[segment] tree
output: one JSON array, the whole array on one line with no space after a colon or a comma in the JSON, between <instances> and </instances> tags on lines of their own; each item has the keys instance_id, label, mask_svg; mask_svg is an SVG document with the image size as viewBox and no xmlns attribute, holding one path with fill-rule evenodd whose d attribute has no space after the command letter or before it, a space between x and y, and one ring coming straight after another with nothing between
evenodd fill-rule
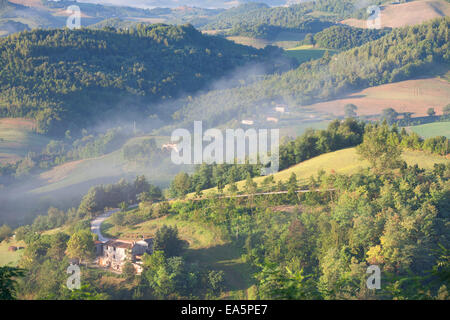
<instances>
[{"instance_id":1,"label":"tree","mask_svg":"<svg viewBox=\"0 0 450 320\"><path fill-rule=\"evenodd\" d=\"M174 227L163 225L157 232L154 241L154 250L158 251L159 250L163 251L167 257L180 255L184 248L184 241L179 238L178 234L178 230L176 226Z\"/></svg>"},{"instance_id":2,"label":"tree","mask_svg":"<svg viewBox=\"0 0 450 320\"><path fill-rule=\"evenodd\" d=\"M388 124L392 124L397 120L398 114L393 108L382 109L381 119L386 120Z\"/></svg>"},{"instance_id":3,"label":"tree","mask_svg":"<svg viewBox=\"0 0 450 320\"><path fill-rule=\"evenodd\" d=\"M432 117L433 116L437 113L435 112L434 108L428 108L427 111L428 116Z\"/></svg>"},{"instance_id":4,"label":"tree","mask_svg":"<svg viewBox=\"0 0 450 320\"><path fill-rule=\"evenodd\" d=\"M82 230L73 234L70 238L67 245L67 252L69 257L79 259L81 263L81 261L87 260L94 257L94 248L95 246L92 233L87 230Z\"/></svg>"},{"instance_id":5,"label":"tree","mask_svg":"<svg viewBox=\"0 0 450 320\"><path fill-rule=\"evenodd\" d=\"M0 227L0 242L4 240L5 239L9 238L12 234L12 229L7 225L5 224Z\"/></svg>"},{"instance_id":6,"label":"tree","mask_svg":"<svg viewBox=\"0 0 450 320\"><path fill-rule=\"evenodd\" d=\"M59 261L63 259L65 255L65 252L67 248L67 243L70 238L67 234L60 232L56 233L58 234L53 235L50 241L50 247L47 252L47 256L48 256L54 260Z\"/></svg>"},{"instance_id":7,"label":"tree","mask_svg":"<svg viewBox=\"0 0 450 320\"><path fill-rule=\"evenodd\" d=\"M211 287L213 292L216 294L220 294L223 289L224 285L224 273L222 270L218 271L213 271L208 272L208 281Z\"/></svg>"},{"instance_id":8,"label":"tree","mask_svg":"<svg viewBox=\"0 0 450 320\"><path fill-rule=\"evenodd\" d=\"M122 274L128 282L134 279L135 273L135 269L133 265L130 261L127 261L124 265L122 270Z\"/></svg>"},{"instance_id":9,"label":"tree","mask_svg":"<svg viewBox=\"0 0 450 320\"><path fill-rule=\"evenodd\" d=\"M357 147L358 154L364 159L368 160L372 167L376 170L381 171L385 169L391 169L399 167L400 163L401 150L398 139L398 134L390 131L389 126L385 123L382 125L370 125L366 126L366 131L364 135L363 143Z\"/></svg>"},{"instance_id":10,"label":"tree","mask_svg":"<svg viewBox=\"0 0 450 320\"><path fill-rule=\"evenodd\" d=\"M256 192L257 185L253 180L250 173L247 173L247 175L245 185L245 189L248 194L251 194Z\"/></svg>"},{"instance_id":11,"label":"tree","mask_svg":"<svg viewBox=\"0 0 450 320\"><path fill-rule=\"evenodd\" d=\"M191 186L191 181L189 175L186 173L182 172L178 174L177 174L171 184L170 189L171 194L175 197L182 197L186 195L190 190Z\"/></svg>"},{"instance_id":12,"label":"tree","mask_svg":"<svg viewBox=\"0 0 450 320\"><path fill-rule=\"evenodd\" d=\"M443 115L445 116L449 116L450 114L450 104L449 104L443 108Z\"/></svg>"},{"instance_id":13,"label":"tree","mask_svg":"<svg viewBox=\"0 0 450 320\"><path fill-rule=\"evenodd\" d=\"M14 300L16 297L16 282L17 284L16 277L23 277L25 274L25 270L19 268L7 266L2 266L0 269L0 300Z\"/></svg>"},{"instance_id":14,"label":"tree","mask_svg":"<svg viewBox=\"0 0 450 320\"><path fill-rule=\"evenodd\" d=\"M124 201L120 203L119 202L119 207L121 211L121 212L125 212L127 210L128 206L126 202Z\"/></svg>"},{"instance_id":15,"label":"tree","mask_svg":"<svg viewBox=\"0 0 450 320\"><path fill-rule=\"evenodd\" d=\"M356 112L357 108L357 106L353 104L348 104L344 106L345 117L348 118L353 118L357 116Z\"/></svg>"}]
</instances>

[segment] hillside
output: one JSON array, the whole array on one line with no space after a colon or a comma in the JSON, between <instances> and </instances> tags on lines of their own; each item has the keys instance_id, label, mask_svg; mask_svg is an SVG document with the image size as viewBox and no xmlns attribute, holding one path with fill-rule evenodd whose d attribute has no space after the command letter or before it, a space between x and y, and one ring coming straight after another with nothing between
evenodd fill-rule
<instances>
[{"instance_id":1,"label":"hillside","mask_svg":"<svg viewBox=\"0 0 450 320\"><path fill-rule=\"evenodd\" d=\"M311 159L307 160L287 169L281 171L273 175L276 182L280 181L287 182L292 173L295 173L300 183L308 183L310 177L317 174L320 170L324 170L327 174L331 173L352 174L363 168L367 168L369 164L365 161L360 160L355 148L350 148L321 155ZM407 151L403 152L402 158L408 165L412 166L416 164L421 168L432 169L435 163L449 163L449 159L443 156L433 155L418 151ZM217 193L217 188L202 191L204 195L213 194ZM236 183L238 189L242 191L246 181L241 181ZM265 178L265 177L258 177L253 179L259 186ZM195 194L189 194L188 198L195 197ZM224 188L227 191L228 186Z\"/></svg>"},{"instance_id":2,"label":"hillside","mask_svg":"<svg viewBox=\"0 0 450 320\"><path fill-rule=\"evenodd\" d=\"M0 119L0 164L11 163L17 161L26 156L28 152L40 152L43 147L49 142L49 139L41 135L39 135L34 132L35 125L32 120L20 119Z\"/></svg>"},{"instance_id":3,"label":"hillside","mask_svg":"<svg viewBox=\"0 0 450 320\"><path fill-rule=\"evenodd\" d=\"M88 29L74 30L36 30L11 36L0 40L0 64L2 71L0 75L0 117L31 117L38 120L37 128L39 132L63 133L67 129L76 131L81 126L91 125L108 114L110 117L121 110L127 110L127 115L133 118L133 112L140 112L139 118L159 112L155 103L177 96L182 93L192 93L210 84L212 80L224 76L235 68L250 63L259 63L268 59L267 52L235 44L222 38L203 35L191 26L150 25L128 30L92 30ZM167 112L167 108L163 108L160 114Z\"/></svg>"},{"instance_id":4,"label":"hillside","mask_svg":"<svg viewBox=\"0 0 450 320\"><path fill-rule=\"evenodd\" d=\"M319 102L329 101L363 89L425 76L445 74L448 70L449 60L449 46L448 29L450 22L450 18L446 17L421 25L408 28L395 29L384 37L333 56L327 55L321 59L301 64L298 68L280 75L275 75L255 84L238 88L212 91L195 99L184 106L180 117L187 123L201 119L207 121L208 125L215 126L226 123L232 119L264 115L266 111L270 109L273 102L284 101L291 108L298 108ZM221 108L211 109L210 104L220 105Z\"/></svg>"},{"instance_id":5,"label":"hillside","mask_svg":"<svg viewBox=\"0 0 450 320\"><path fill-rule=\"evenodd\" d=\"M405 3L389 4L381 7L381 27L387 27L396 28L415 25L437 18L445 16L450 16L450 4L444 0L418 0ZM341 23L360 28L367 28L367 20L359 20L354 18L350 18L342 21Z\"/></svg>"},{"instance_id":6,"label":"hillside","mask_svg":"<svg viewBox=\"0 0 450 320\"><path fill-rule=\"evenodd\" d=\"M376 86L352 93L341 98L314 104L305 107L321 112L328 113L338 116L344 115L344 107L348 104L353 104L358 107L357 114L361 116L365 116L381 114L382 110L388 108L393 108L398 112L414 112L414 117L427 116L426 110L431 107L434 108L438 115L442 114L442 109L447 105L450 100L450 81L446 78L428 78L402 81L394 83Z\"/></svg>"}]
</instances>

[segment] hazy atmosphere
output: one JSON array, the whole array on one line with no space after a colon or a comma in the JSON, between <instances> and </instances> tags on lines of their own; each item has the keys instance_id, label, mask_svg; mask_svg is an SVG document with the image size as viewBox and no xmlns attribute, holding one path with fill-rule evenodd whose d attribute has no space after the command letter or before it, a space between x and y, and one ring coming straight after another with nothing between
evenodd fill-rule
<instances>
[{"instance_id":1,"label":"hazy atmosphere","mask_svg":"<svg viewBox=\"0 0 450 320\"><path fill-rule=\"evenodd\" d=\"M450 4L448 0L387 1L381 0L258 1L178 0L93 1L0 0L0 300L142 300L146 308L163 309L162 300L170 300L167 318L230 318L234 316L274 319L294 301L360 300L450 300L450 50L449 46Z\"/></svg>"}]
</instances>

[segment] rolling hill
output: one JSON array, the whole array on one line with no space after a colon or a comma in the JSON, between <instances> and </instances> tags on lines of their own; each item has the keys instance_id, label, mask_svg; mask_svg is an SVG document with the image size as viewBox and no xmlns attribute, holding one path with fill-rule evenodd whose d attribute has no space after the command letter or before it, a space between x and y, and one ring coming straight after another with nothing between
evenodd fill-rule
<instances>
[{"instance_id":1,"label":"rolling hill","mask_svg":"<svg viewBox=\"0 0 450 320\"><path fill-rule=\"evenodd\" d=\"M437 18L445 16L450 16L450 4L444 0L418 0L405 3L390 4L381 6L381 27L387 27L396 28L415 25ZM351 18L341 21L341 23L360 28L367 28L367 21Z\"/></svg>"},{"instance_id":2,"label":"rolling hill","mask_svg":"<svg viewBox=\"0 0 450 320\"><path fill-rule=\"evenodd\" d=\"M306 106L306 108L312 109L320 112L329 113L338 116L343 116L345 105L352 103L358 107L357 114L369 116L370 115L381 114L382 110L388 108L393 108L398 112L413 112L415 116L426 116L427 109L433 107L438 115L442 114L442 109L450 102L450 83L447 77L434 77L420 79L403 81L371 87L360 91L355 92L338 99L327 101Z\"/></svg>"},{"instance_id":3,"label":"rolling hill","mask_svg":"<svg viewBox=\"0 0 450 320\"><path fill-rule=\"evenodd\" d=\"M356 152L356 148L350 148L324 154L300 163L287 169L274 174L275 181L287 181L292 173L296 174L298 180L302 183L308 183L309 178L316 175L321 170L330 173L334 172L344 174L352 174L363 168L368 168L368 162L359 160L359 157ZM417 164L419 167L428 169L433 168L434 163L448 163L450 160L446 157L428 154L423 152L406 150L402 155L403 160L409 165L413 165ZM203 193L206 196L217 193L217 188L204 190ZM241 181L236 183L239 190L243 190L246 181ZM253 179L259 186L265 178L264 177L258 177ZM188 194L189 199L196 196L193 194ZM224 191L227 191L228 185Z\"/></svg>"},{"instance_id":4,"label":"rolling hill","mask_svg":"<svg viewBox=\"0 0 450 320\"><path fill-rule=\"evenodd\" d=\"M157 103L184 94L191 94L208 86L213 81L230 73L237 67L252 63L267 63L273 52L242 46L218 37L203 35L191 26L141 25L135 29L123 30L106 29L102 30L83 29L77 30L34 30L0 39L0 66L2 71L0 75L0 117L27 117L37 119L37 128L39 132L64 133L67 129L75 131L118 113L121 119L137 111L139 120L151 114L168 114L166 105L160 110L156 108Z\"/></svg>"},{"instance_id":5,"label":"rolling hill","mask_svg":"<svg viewBox=\"0 0 450 320\"><path fill-rule=\"evenodd\" d=\"M35 123L30 120L17 118L19 119L0 119L0 164L15 162L27 155L28 152L40 152L43 147L49 142L48 138L34 132L35 127Z\"/></svg>"},{"instance_id":6,"label":"rolling hill","mask_svg":"<svg viewBox=\"0 0 450 320\"><path fill-rule=\"evenodd\" d=\"M192 121L201 119L207 122L209 126L218 126L234 119L251 119L270 110L272 104L282 100L291 108L301 109L314 103L331 101L371 87L424 77L430 78L439 75L444 76L448 71L449 47L448 29L450 18L446 17L418 26L395 29L384 37L355 48L332 55L326 55L321 59L301 64L297 69L286 72L280 75L275 75L253 84L237 88L211 91L206 94L199 96L184 105L180 116L186 125ZM221 108L209 108L213 104ZM442 106L442 101L435 105ZM441 86L446 87L444 82Z\"/></svg>"}]
</instances>

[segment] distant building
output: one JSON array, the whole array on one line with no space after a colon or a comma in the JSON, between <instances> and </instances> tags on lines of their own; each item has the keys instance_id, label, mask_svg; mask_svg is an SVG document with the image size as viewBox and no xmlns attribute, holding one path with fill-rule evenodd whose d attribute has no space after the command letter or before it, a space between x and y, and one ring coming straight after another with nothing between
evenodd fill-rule
<instances>
[{"instance_id":1,"label":"distant building","mask_svg":"<svg viewBox=\"0 0 450 320\"><path fill-rule=\"evenodd\" d=\"M252 120L243 120L242 119L241 124L248 125L253 125L254 123L254 121Z\"/></svg>"},{"instance_id":2,"label":"distant building","mask_svg":"<svg viewBox=\"0 0 450 320\"><path fill-rule=\"evenodd\" d=\"M286 105L278 104L277 104L274 110L276 111L274 112L283 113L287 113L288 111L288 109Z\"/></svg>"},{"instance_id":3,"label":"distant building","mask_svg":"<svg viewBox=\"0 0 450 320\"><path fill-rule=\"evenodd\" d=\"M153 239L144 239L139 241L115 240L110 240L104 243L96 243L96 250L98 257L98 264L103 267L110 268L118 272L122 272L123 266L128 261L132 263L139 275L142 271L142 255L146 253L150 255L153 251Z\"/></svg>"},{"instance_id":4,"label":"distant building","mask_svg":"<svg viewBox=\"0 0 450 320\"><path fill-rule=\"evenodd\" d=\"M271 122L278 123L279 120L277 118L273 117L268 117L267 116L266 121Z\"/></svg>"},{"instance_id":5,"label":"distant building","mask_svg":"<svg viewBox=\"0 0 450 320\"><path fill-rule=\"evenodd\" d=\"M172 144L168 143L170 144L165 144L160 148L163 150L175 150L173 151L178 152L178 145L176 144Z\"/></svg>"}]
</instances>

